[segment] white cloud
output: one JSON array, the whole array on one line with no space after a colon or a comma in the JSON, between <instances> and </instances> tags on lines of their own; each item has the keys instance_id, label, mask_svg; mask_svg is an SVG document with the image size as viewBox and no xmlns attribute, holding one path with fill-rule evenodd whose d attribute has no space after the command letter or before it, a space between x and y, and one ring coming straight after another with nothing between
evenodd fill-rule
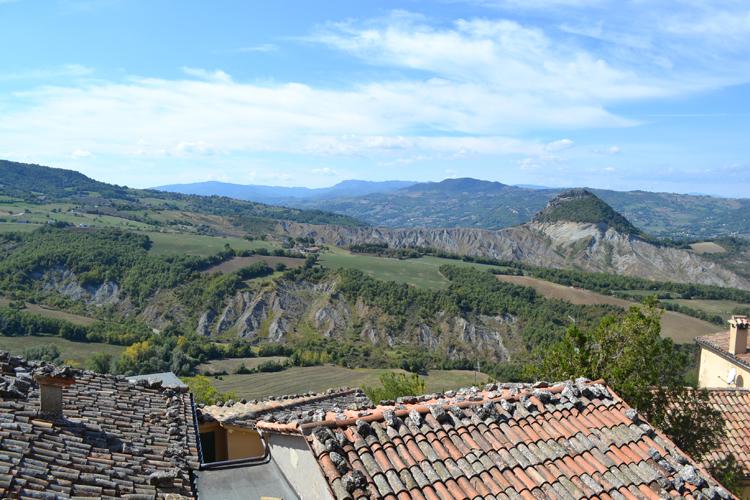
<instances>
[{"instance_id":1,"label":"white cloud","mask_svg":"<svg viewBox=\"0 0 750 500\"><path fill-rule=\"evenodd\" d=\"M93 155L90 151L82 149L77 149L73 151L72 151L70 155L71 160L72 159L76 159L87 158L94 156Z\"/></svg>"},{"instance_id":2,"label":"white cloud","mask_svg":"<svg viewBox=\"0 0 750 500\"><path fill-rule=\"evenodd\" d=\"M66 78L76 78L85 77L93 74L94 70L86 66L75 64L68 64L66 65L43 68L38 68L7 72L0 74L0 82L5 81L40 80Z\"/></svg>"},{"instance_id":3,"label":"white cloud","mask_svg":"<svg viewBox=\"0 0 750 500\"><path fill-rule=\"evenodd\" d=\"M385 68L392 77L360 82L337 88L291 82L251 83L235 80L223 70L185 67L182 79L130 77L121 81L89 80L73 85L49 85L0 97L0 149L41 159L70 158L71 143L82 151L96 151L97 158L189 158L255 153L364 157L384 163L396 164L510 155L527 167L560 160L554 154L574 147L573 141L566 138L546 143L524 137L554 133L563 138L576 129L631 126L639 123L610 110L626 101L669 97L739 81L750 81L749 64L726 65L723 51L712 57L679 45L673 36L681 39L699 35L682 33L676 17L664 16L672 31L636 29L611 17L602 25L583 15L557 31L562 22L547 24L547 30L508 19L462 19L436 28L425 17L399 11L386 19L330 24L307 39ZM602 2L567 0L536 0L526 5L553 4L556 8L597 7ZM247 52L274 50L270 43L245 48ZM86 67L69 67L68 73L86 75ZM616 154L620 149L613 145L606 154ZM741 21L733 33L744 34ZM607 41L599 46L588 39ZM509 6L521 0L501 2ZM626 1L626 10L636 4ZM646 58L656 64L641 64ZM699 31L712 32L708 25Z\"/></svg>"},{"instance_id":4,"label":"white cloud","mask_svg":"<svg viewBox=\"0 0 750 500\"><path fill-rule=\"evenodd\" d=\"M545 150L552 152L557 152L572 148L574 144L573 140L567 139L562 139L551 142L545 145Z\"/></svg>"},{"instance_id":5,"label":"white cloud","mask_svg":"<svg viewBox=\"0 0 750 500\"><path fill-rule=\"evenodd\" d=\"M316 168L311 170L311 173L316 175L333 176L338 175L338 173L333 169L329 167L324 167L320 168Z\"/></svg>"},{"instance_id":6,"label":"white cloud","mask_svg":"<svg viewBox=\"0 0 750 500\"><path fill-rule=\"evenodd\" d=\"M231 77L225 72L220 70L210 71L199 68L183 67L182 71L187 75L195 78L218 83L227 83L231 82Z\"/></svg>"},{"instance_id":7,"label":"white cloud","mask_svg":"<svg viewBox=\"0 0 750 500\"><path fill-rule=\"evenodd\" d=\"M266 43L256 45L243 47L237 49L237 52L249 53L258 52L272 52L278 50L278 47L274 44Z\"/></svg>"}]
</instances>

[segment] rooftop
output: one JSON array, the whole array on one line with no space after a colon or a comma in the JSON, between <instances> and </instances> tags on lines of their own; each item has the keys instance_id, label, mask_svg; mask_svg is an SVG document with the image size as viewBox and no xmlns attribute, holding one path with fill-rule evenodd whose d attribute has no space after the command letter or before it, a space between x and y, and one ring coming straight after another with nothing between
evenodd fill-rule
<instances>
[{"instance_id":1,"label":"rooftop","mask_svg":"<svg viewBox=\"0 0 750 500\"><path fill-rule=\"evenodd\" d=\"M235 402L231 400L224 404L207 406L198 409L198 417L201 422L214 420L226 424L255 428L260 424L260 429L266 424L282 424L291 429L296 428L297 424L306 423L323 420L329 413L342 414L347 409L354 409L373 406L371 402L359 388L345 388L331 389L321 393L309 393L274 397L260 401L256 400Z\"/></svg>"},{"instance_id":2,"label":"rooftop","mask_svg":"<svg viewBox=\"0 0 750 500\"><path fill-rule=\"evenodd\" d=\"M123 377L97 374L93 372L61 368L0 352L0 497L68 498L73 496L104 497L123 497L129 495L141 495L145 498L163 498L171 493L190 498L195 498L192 473L199 465L191 397L186 389L163 388L160 383L141 382L133 384ZM36 379L41 377L54 379L62 377L74 382L63 389L63 417L51 418L41 413L39 387Z\"/></svg>"},{"instance_id":3,"label":"rooftop","mask_svg":"<svg viewBox=\"0 0 750 500\"><path fill-rule=\"evenodd\" d=\"M732 453L745 473L746 477L750 477L750 391L746 389L732 388L722 388L720 389L708 389L709 401L712 407L720 412L725 423L725 435L718 449L706 456L706 461L722 460L727 454Z\"/></svg>"},{"instance_id":4,"label":"rooftop","mask_svg":"<svg viewBox=\"0 0 750 500\"><path fill-rule=\"evenodd\" d=\"M640 418L637 412L601 383L580 379L552 385L490 384L482 390L475 388L414 398L402 398L394 404L362 411L348 410L319 422L299 424L299 430L305 434L335 497L339 499L360 498L473 498L492 495L498 498L575 498L588 497L611 498L658 498L662 496L729 498L730 494L713 479L704 468L690 460L670 441Z\"/></svg>"}]
</instances>

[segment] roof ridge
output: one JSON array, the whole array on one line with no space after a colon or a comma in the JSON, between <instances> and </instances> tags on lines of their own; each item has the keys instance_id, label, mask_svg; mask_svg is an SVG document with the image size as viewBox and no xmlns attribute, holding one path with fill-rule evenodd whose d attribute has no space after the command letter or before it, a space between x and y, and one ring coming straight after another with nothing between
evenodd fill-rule
<instances>
[{"instance_id":1,"label":"roof ridge","mask_svg":"<svg viewBox=\"0 0 750 500\"><path fill-rule=\"evenodd\" d=\"M570 380L558 382L551 385L545 382L540 382L526 385L522 391L514 392L518 390L518 385L514 384L507 388L503 387L500 394L494 395L495 390L476 391L477 396L457 402L453 397L443 402L445 398L441 398L409 404L397 405L378 405L371 413L343 419L327 418L323 420L299 425L299 430L303 432L318 427L347 427L355 424L359 421L369 423L386 419L385 412L391 412L398 417L405 416L414 411L420 414L430 413L435 408L448 409L454 407L465 409L483 405L489 402L497 402L501 401L516 402L534 398L543 406L544 402L540 400L539 396L544 397L541 393L553 394L562 393L573 387L588 388L600 386L603 391L610 397L621 399L612 390L607 387L603 379L591 380L580 378L574 381ZM482 399L474 399L480 394ZM489 386L498 384L487 384Z\"/></svg>"},{"instance_id":2,"label":"roof ridge","mask_svg":"<svg viewBox=\"0 0 750 500\"><path fill-rule=\"evenodd\" d=\"M213 408L233 408L240 405L247 405L258 406L267 403L280 403L276 405L270 404L255 411L257 413L292 407L298 404L311 401L321 400L341 395L363 392L359 387L340 387L310 394L306 393L278 396L272 396L264 399L247 401L243 400L237 401L230 405L224 404L205 405L202 409L204 411Z\"/></svg>"}]
</instances>

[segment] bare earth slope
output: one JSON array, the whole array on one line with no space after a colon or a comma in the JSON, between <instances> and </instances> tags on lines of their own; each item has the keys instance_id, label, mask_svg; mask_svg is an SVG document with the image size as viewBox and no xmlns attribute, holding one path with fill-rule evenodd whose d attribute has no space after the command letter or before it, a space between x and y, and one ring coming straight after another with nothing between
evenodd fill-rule
<instances>
[{"instance_id":1,"label":"bare earth slope","mask_svg":"<svg viewBox=\"0 0 750 500\"><path fill-rule=\"evenodd\" d=\"M559 221L555 222L532 222L519 226L494 231L469 228L433 229L429 228L403 229L370 228L364 227L347 228L331 225L316 226L289 222L280 222L277 227L278 232L290 236L313 236L321 243L339 246L368 242L387 243L391 248L430 247L452 253L496 258L500 260L517 261L544 267L579 269L592 272L604 272L657 280L714 285L750 289L750 281L723 267L691 251L653 244L635 235L623 234L604 224Z\"/></svg>"}]
</instances>

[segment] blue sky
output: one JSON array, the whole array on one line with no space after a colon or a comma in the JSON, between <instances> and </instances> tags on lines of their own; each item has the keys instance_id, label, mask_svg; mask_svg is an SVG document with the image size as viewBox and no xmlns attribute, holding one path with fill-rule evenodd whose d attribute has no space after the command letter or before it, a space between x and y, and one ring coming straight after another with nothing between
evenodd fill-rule
<instances>
[{"instance_id":1,"label":"blue sky","mask_svg":"<svg viewBox=\"0 0 750 500\"><path fill-rule=\"evenodd\" d=\"M573 0L291 1L0 0L0 158L76 169L101 180L138 187L207 180L262 184L324 186L350 178L428 180L468 176L511 183L689 192L747 197L750 186L750 4L746 1Z\"/></svg>"}]
</instances>

